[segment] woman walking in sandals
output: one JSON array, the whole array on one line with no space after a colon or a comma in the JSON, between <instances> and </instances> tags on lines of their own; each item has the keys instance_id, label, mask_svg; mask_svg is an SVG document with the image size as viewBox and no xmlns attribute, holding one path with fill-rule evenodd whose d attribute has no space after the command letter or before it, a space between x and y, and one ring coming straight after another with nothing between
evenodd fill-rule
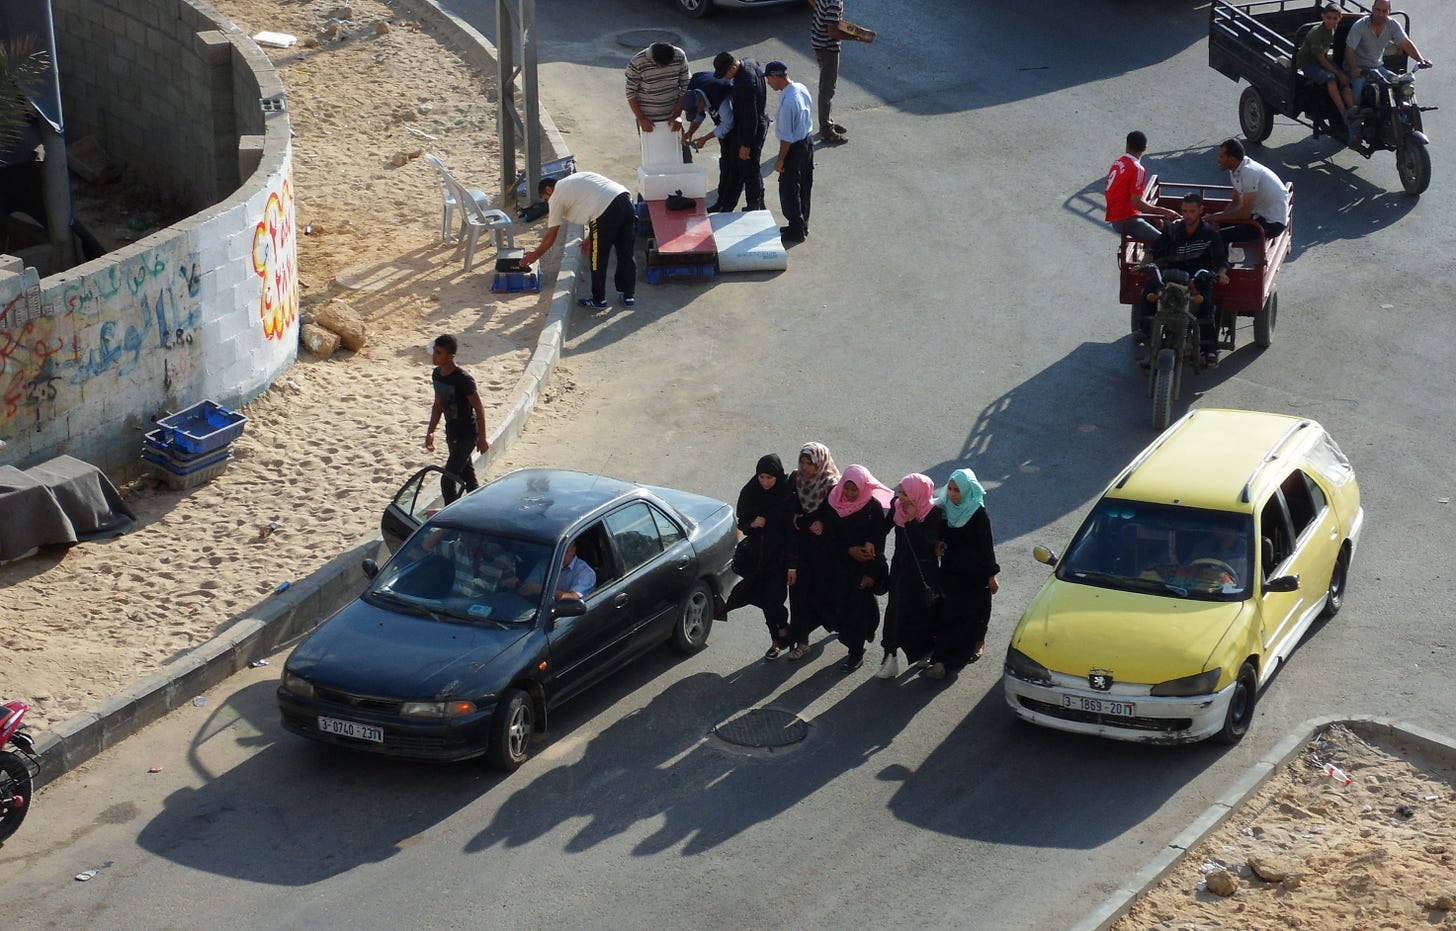
<instances>
[{"instance_id":1,"label":"woman walking in sandals","mask_svg":"<svg viewBox=\"0 0 1456 931\"><path fill-rule=\"evenodd\" d=\"M891 515L895 528L895 551L890 569L890 585L881 643L885 655L876 678L893 679L900 674L898 652L904 649L911 670L929 662L942 594L937 553L944 522L944 512L933 500L934 482L926 475L914 473L904 477L897 486Z\"/></svg>"},{"instance_id":2,"label":"woman walking in sandals","mask_svg":"<svg viewBox=\"0 0 1456 931\"><path fill-rule=\"evenodd\" d=\"M991 524L984 505L985 491L970 469L963 468L955 471L936 500L946 517L941 546L941 584L944 595L931 665L925 675L940 680L976 661L983 655L994 594L998 591L999 566L996 562Z\"/></svg>"},{"instance_id":3,"label":"woman walking in sandals","mask_svg":"<svg viewBox=\"0 0 1456 931\"><path fill-rule=\"evenodd\" d=\"M866 644L872 641L881 619L876 594L883 594L888 584L889 567L885 555L885 541L891 526L888 509L893 499L893 491L879 482L862 465L851 465L844 472L839 482L827 498L838 519L838 535L843 593L839 638L849 651L840 668L847 673L858 669L863 661Z\"/></svg>"},{"instance_id":4,"label":"woman walking in sandals","mask_svg":"<svg viewBox=\"0 0 1456 931\"><path fill-rule=\"evenodd\" d=\"M742 578L729 595L727 610L752 605L761 608L772 642L766 658L775 660L786 647L789 635L786 573L786 546L793 516L792 489L778 454L768 454L759 459L755 474L740 491L736 512L739 529L743 535L734 556L734 569Z\"/></svg>"},{"instance_id":5,"label":"woman walking in sandals","mask_svg":"<svg viewBox=\"0 0 1456 931\"><path fill-rule=\"evenodd\" d=\"M788 550L788 572L791 648L788 654L790 660L802 659L809 651L808 638L820 625L833 632L838 629L841 588L838 581L841 567L838 557L836 514L827 499L841 476L827 447L813 441L802 448L793 482L795 490L795 517Z\"/></svg>"}]
</instances>

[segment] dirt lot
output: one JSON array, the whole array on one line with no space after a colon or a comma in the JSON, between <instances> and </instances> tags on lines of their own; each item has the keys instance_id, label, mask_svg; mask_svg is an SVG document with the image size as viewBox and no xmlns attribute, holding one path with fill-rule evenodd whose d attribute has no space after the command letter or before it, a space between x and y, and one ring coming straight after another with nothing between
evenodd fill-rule
<instances>
[{"instance_id":1,"label":"dirt lot","mask_svg":"<svg viewBox=\"0 0 1456 931\"><path fill-rule=\"evenodd\" d=\"M1336 724L1308 744L1257 793L1113 926L1118 931L1185 931L1295 929L1369 931L1376 929L1456 928L1456 755L1436 756ZM1326 771L1333 764L1351 781L1347 783Z\"/></svg>"}]
</instances>

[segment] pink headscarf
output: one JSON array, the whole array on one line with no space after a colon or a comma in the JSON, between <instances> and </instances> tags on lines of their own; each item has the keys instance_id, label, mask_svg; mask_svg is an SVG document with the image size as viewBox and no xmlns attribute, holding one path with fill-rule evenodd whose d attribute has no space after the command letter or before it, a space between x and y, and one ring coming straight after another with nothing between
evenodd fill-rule
<instances>
[{"instance_id":1,"label":"pink headscarf","mask_svg":"<svg viewBox=\"0 0 1456 931\"><path fill-rule=\"evenodd\" d=\"M893 490L882 484L862 465L851 465L842 474L840 480L828 495L828 502L840 517L847 517L861 510L871 498L879 502L882 507L889 508L894 496ZM852 483L856 486L860 493L854 501L849 501L844 494L845 483Z\"/></svg>"},{"instance_id":2,"label":"pink headscarf","mask_svg":"<svg viewBox=\"0 0 1456 931\"><path fill-rule=\"evenodd\" d=\"M922 521L934 505L934 482L926 475L919 473L913 473L902 478L899 484L915 507L916 511L913 521L918 522ZM907 520L901 509L897 507L894 511L893 518L897 526L906 527Z\"/></svg>"}]
</instances>

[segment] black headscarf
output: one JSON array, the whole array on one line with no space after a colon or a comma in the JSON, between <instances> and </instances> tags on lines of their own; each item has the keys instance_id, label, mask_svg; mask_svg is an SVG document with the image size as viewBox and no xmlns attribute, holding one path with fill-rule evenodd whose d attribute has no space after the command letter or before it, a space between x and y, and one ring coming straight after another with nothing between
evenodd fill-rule
<instances>
[{"instance_id":1,"label":"black headscarf","mask_svg":"<svg viewBox=\"0 0 1456 931\"><path fill-rule=\"evenodd\" d=\"M747 523L757 516L773 517L784 507L784 503L791 491L787 476L778 454L766 454L759 459L754 474L743 487L738 498L737 514L740 522ZM757 479L762 473L774 476L776 480L772 489L765 490Z\"/></svg>"}]
</instances>

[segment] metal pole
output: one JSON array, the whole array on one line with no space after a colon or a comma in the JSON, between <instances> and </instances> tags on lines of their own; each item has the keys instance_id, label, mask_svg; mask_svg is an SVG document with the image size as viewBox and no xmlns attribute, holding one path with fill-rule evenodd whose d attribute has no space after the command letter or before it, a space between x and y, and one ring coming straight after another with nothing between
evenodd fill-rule
<instances>
[{"instance_id":1,"label":"metal pole","mask_svg":"<svg viewBox=\"0 0 1456 931\"><path fill-rule=\"evenodd\" d=\"M519 9L522 31L521 36L523 91L526 110L525 117L527 176L526 203L536 202L542 162L537 65L538 58L535 25L535 0L519 0Z\"/></svg>"},{"instance_id":2,"label":"metal pole","mask_svg":"<svg viewBox=\"0 0 1456 931\"><path fill-rule=\"evenodd\" d=\"M514 203L515 193L517 132L514 101L514 64L517 23L511 7L512 0L497 0L497 18L498 68L497 79L498 91L497 122L501 167L501 182L499 203L505 205Z\"/></svg>"},{"instance_id":3,"label":"metal pole","mask_svg":"<svg viewBox=\"0 0 1456 931\"><path fill-rule=\"evenodd\" d=\"M501 154L501 204L516 204L517 155L523 153L525 160L526 203L534 202L542 164L537 71L538 54L534 24L535 0L497 0L498 75L498 99L497 120ZM517 107L516 80L519 75L522 81L521 106Z\"/></svg>"}]
</instances>

